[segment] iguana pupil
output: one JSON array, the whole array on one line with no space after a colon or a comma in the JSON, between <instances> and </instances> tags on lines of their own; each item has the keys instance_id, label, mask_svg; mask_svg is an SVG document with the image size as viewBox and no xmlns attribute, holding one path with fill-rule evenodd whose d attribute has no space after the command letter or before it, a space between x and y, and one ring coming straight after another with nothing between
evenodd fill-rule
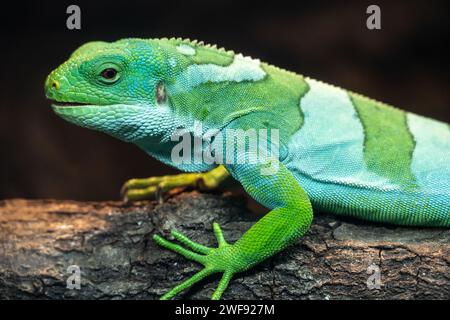
<instances>
[{"instance_id":1,"label":"iguana pupil","mask_svg":"<svg viewBox=\"0 0 450 320\"><path fill-rule=\"evenodd\" d=\"M107 68L101 72L101 76L106 79L114 79L117 74L117 71L115 69L111 68Z\"/></svg>"}]
</instances>

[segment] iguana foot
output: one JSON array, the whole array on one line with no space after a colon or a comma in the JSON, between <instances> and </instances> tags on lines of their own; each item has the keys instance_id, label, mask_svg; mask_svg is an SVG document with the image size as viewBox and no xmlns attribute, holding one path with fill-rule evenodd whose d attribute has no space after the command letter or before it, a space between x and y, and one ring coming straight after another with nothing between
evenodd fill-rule
<instances>
[{"instance_id":1,"label":"iguana foot","mask_svg":"<svg viewBox=\"0 0 450 320\"><path fill-rule=\"evenodd\" d=\"M179 245L169 241L158 235L154 235L154 240L160 245L168 249L176 252L182 255L187 259L195 261L204 265L203 269L191 277L175 287L161 297L161 300L167 300L172 298L182 291L190 287L194 284L206 277L214 273L223 272L223 275L212 297L213 300L218 300L226 289L234 273L240 272L242 268L232 262L237 260L235 247L229 244L225 241L221 230L218 224L214 222L213 226L214 232L218 242L218 248L210 248L194 242L182 234L174 230L171 231L171 235L177 240L185 246L190 248L191 250L185 248Z\"/></svg>"},{"instance_id":2,"label":"iguana foot","mask_svg":"<svg viewBox=\"0 0 450 320\"><path fill-rule=\"evenodd\" d=\"M211 190L217 188L219 185L229 174L223 166L220 166L212 170L204 173L189 173L139 179L131 179L126 182L121 189L122 198L126 201L132 201L148 199L157 199L161 202L163 200L163 196L177 189L183 189L187 187L193 187L202 190Z\"/></svg>"}]
</instances>

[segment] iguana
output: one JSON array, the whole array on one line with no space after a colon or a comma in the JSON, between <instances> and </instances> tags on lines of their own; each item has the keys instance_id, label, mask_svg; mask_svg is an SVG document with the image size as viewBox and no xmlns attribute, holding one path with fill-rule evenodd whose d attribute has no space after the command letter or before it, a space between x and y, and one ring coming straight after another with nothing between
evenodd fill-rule
<instances>
[{"instance_id":1,"label":"iguana","mask_svg":"<svg viewBox=\"0 0 450 320\"><path fill-rule=\"evenodd\" d=\"M313 209L384 223L409 226L450 227L450 130L448 124L403 111L352 92L302 76L239 54L196 41L164 38L160 39L125 39L114 42L89 42L77 49L66 62L50 73L45 83L46 96L54 101L53 110L64 119L77 125L107 133L126 142L133 143L155 158L188 173L178 175L129 180L124 186L125 197L129 200L145 199L181 186L196 186L199 181L206 190L215 188L230 175L241 184L248 194L271 211L254 224L235 244L227 244L218 223L212 225L218 243L218 248L210 248L194 242L175 230L170 233L180 244L169 241L156 234L153 239L160 245L204 265L203 269L165 294L161 299L169 299L212 273L224 273L211 299L219 299L235 274L247 270L290 245L306 233L313 219ZM254 130L263 137L254 149L246 136L237 139L244 147L237 153L229 140L216 137L234 130L244 132ZM173 138L178 129L201 143L194 143L183 161L174 161L174 151L180 141ZM191 156L210 150L214 140L216 148L229 156L225 161L213 155L215 161L193 161ZM216 133L206 139L204 135L212 130Z\"/></svg>"}]
</instances>

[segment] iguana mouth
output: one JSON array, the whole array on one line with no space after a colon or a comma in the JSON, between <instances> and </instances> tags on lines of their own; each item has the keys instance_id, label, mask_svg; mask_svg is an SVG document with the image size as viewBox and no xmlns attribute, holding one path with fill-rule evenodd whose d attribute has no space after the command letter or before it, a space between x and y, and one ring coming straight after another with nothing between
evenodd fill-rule
<instances>
[{"instance_id":1,"label":"iguana mouth","mask_svg":"<svg viewBox=\"0 0 450 320\"><path fill-rule=\"evenodd\" d=\"M88 103L72 102L64 102L60 101L52 100L52 106L59 107L81 107L89 105L92 105Z\"/></svg>"}]
</instances>

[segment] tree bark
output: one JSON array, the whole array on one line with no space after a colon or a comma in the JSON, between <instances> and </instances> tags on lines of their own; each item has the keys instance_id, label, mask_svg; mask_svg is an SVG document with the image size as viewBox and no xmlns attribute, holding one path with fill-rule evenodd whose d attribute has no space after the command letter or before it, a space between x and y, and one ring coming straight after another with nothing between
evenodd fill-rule
<instances>
[{"instance_id":1,"label":"tree bark","mask_svg":"<svg viewBox=\"0 0 450 320\"><path fill-rule=\"evenodd\" d=\"M86 202L43 200L0 200L0 299L156 299L173 287L199 270L201 266L156 245L151 239L153 233L165 233L174 228L184 233L193 240L212 247L216 246L212 230L212 221L219 222L228 241L233 243L259 218L248 211L243 197L229 195L203 194L194 191L176 196L163 203L148 202L126 205L120 202ZM450 299L450 229L394 227L374 224L316 213L311 230L293 246L247 272L234 277L224 295L223 299ZM179 297L192 299L209 299L219 279L217 274L201 282ZM68 289L75 275L69 272L72 265L79 266L81 289Z\"/></svg>"}]
</instances>

